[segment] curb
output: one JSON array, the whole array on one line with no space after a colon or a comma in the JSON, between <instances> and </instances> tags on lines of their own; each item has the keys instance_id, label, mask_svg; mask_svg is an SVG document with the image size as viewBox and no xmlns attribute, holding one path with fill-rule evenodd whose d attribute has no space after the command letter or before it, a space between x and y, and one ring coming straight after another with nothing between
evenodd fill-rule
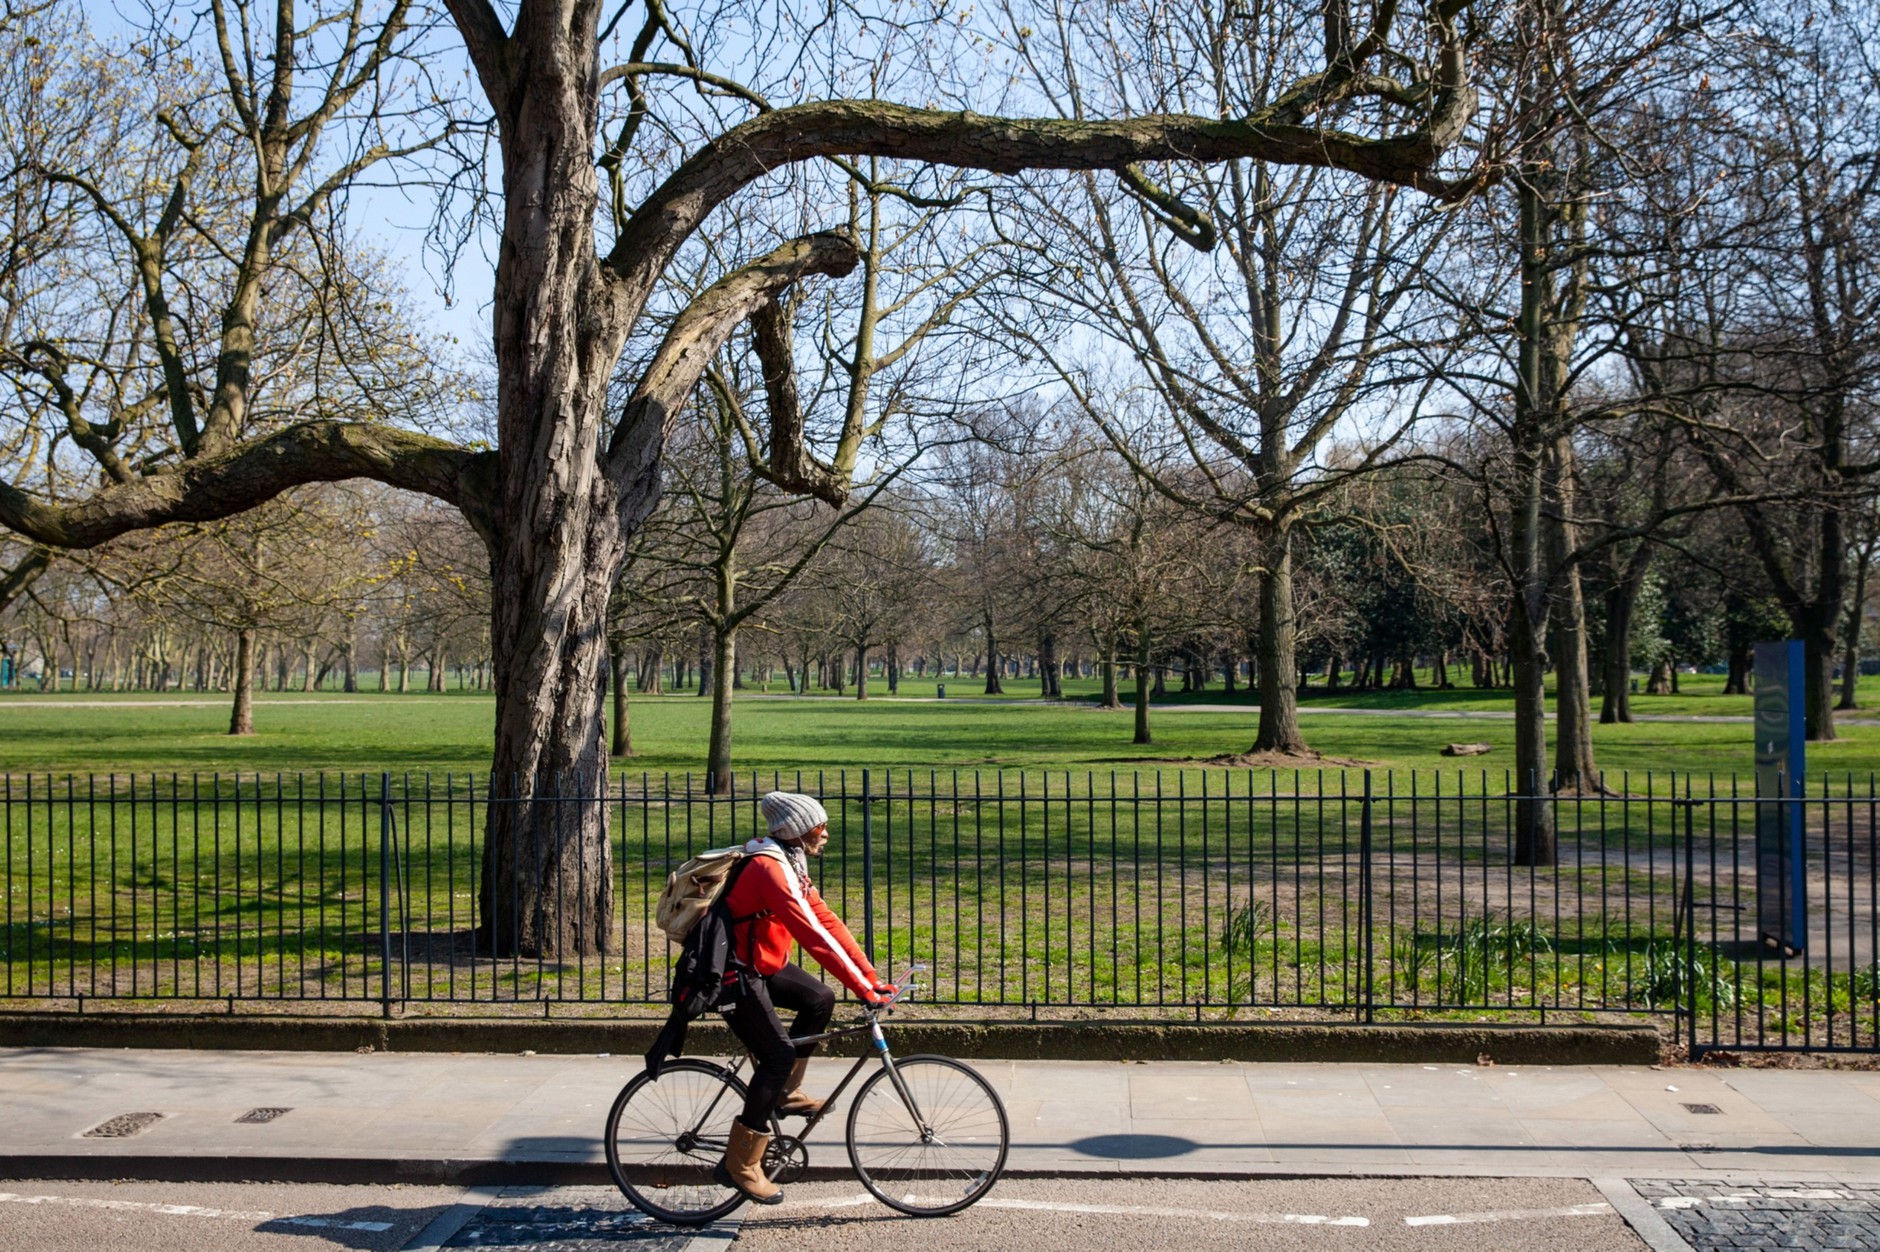
<instances>
[{"instance_id":1,"label":"curb","mask_svg":"<svg viewBox=\"0 0 1880 1252\"><path fill-rule=\"evenodd\" d=\"M1475 1064L1485 1057L1499 1065L1655 1064L1660 1058L1660 1033L1650 1024L1539 1026L1465 1023L1375 1024L1220 1023L957 1023L907 1020L894 1023L892 1038L898 1054L935 1053L969 1059L1124 1061L1145 1060ZM107 1014L0 1015L0 1046L291 1051L461 1052L637 1055L649 1049L661 1023L650 1021L297 1018ZM700 1022L688 1034L688 1053L721 1056L736 1050L728 1029L714 1022Z\"/></svg>"},{"instance_id":2,"label":"curb","mask_svg":"<svg viewBox=\"0 0 1880 1252\"><path fill-rule=\"evenodd\" d=\"M47 1153L0 1154L0 1179L175 1182L180 1183L290 1183L452 1185L471 1187L553 1186L614 1186L606 1164L594 1161L506 1160L463 1158L387 1158ZM1449 1175L1454 1171L1395 1166L1345 1168L1256 1165L1184 1166L1095 1158L1088 1165L1006 1166L1000 1177L1018 1179L1156 1178L1213 1181L1338 1178L1398 1178ZM845 1160L841 1164L809 1165L799 1179L804 1182L853 1181L855 1173ZM1490 1171L1473 1170L1456 1176L1502 1177L1535 1174L1534 1170L1501 1168ZM1545 1170L1543 1176L1584 1177L1582 1172Z\"/></svg>"},{"instance_id":3,"label":"curb","mask_svg":"<svg viewBox=\"0 0 1880 1252\"><path fill-rule=\"evenodd\" d=\"M0 1180L127 1181L190 1183L284 1183L452 1185L479 1188L615 1185L605 1164L597 1161L507 1160L444 1157L403 1158L238 1156L77 1153L0 1153ZM1510 1165L1476 1168L1447 1165L1180 1165L1095 1157L1088 1164L1006 1165L1002 1179L1179 1179L1218 1182L1333 1179L1506 1178L1581 1178L1598 1183L1605 1180L1583 1168ZM1663 1170L1634 1171L1634 1175L1713 1179L1720 1184L1746 1176L1743 1169L1709 1170L1670 1164ZM854 1181L855 1173L843 1159L840 1164L810 1165L799 1179L806 1182ZM1779 1170L1748 1171L1770 1181L1818 1177Z\"/></svg>"}]
</instances>

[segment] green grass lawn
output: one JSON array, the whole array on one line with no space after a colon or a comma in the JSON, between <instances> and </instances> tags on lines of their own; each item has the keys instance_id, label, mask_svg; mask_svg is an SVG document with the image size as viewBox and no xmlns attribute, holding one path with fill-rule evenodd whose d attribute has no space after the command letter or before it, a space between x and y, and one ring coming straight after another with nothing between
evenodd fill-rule
<instances>
[{"instance_id":1,"label":"green grass lawn","mask_svg":"<svg viewBox=\"0 0 1880 1252\"><path fill-rule=\"evenodd\" d=\"M1438 813L1397 800L1377 818L1379 906L1368 954L1353 936L1353 808L1245 802L1246 792L1291 793L1294 780L1201 769L1196 762L1249 747L1257 718L1248 692L1174 694L1154 712L1155 745L1131 745L1132 714L1092 708L1096 683L1074 683L1065 703L1038 703L1035 683L1013 682L1004 701L974 700L953 680L944 702L910 679L900 699L840 700L747 694L736 706L735 758L741 770L805 772L810 790L835 791L832 771L895 770L897 801L874 805L878 942L885 962L936 959L941 997L963 1004L1169 1005L1349 1005L1367 954L1389 999L1439 1014L1478 1004L1568 1011L1662 1011L1679 979L1706 988L1704 1005L1760 1022L1880 1019L1872 967L1809 972L1810 1008L1791 1011L1789 986L1763 985L1779 971L1702 954L1704 969L1683 969L1671 935L1675 886L1669 804L1562 802L1562 862L1535 896L1505 864L1509 813L1491 800ZM377 811L352 782L324 825L249 777L237 803L231 774L361 773L375 795L378 772L478 775L487 769L494 704L486 694L262 694L254 737L228 737L226 695L0 695L0 772L13 775L6 846L10 875L0 947L6 995L371 996L382 983ZM646 921L665 868L691 849L727 842L733 818L696 798L624 808L613 823L620 897L612 955L597 964L490 961L468 948L480 814L465 801L398 807L394 968L416 981L399 994L483 1000L658 998L668 950ZM1306 737L1328 756L1377 764L1379 792L1444 769L1444 794L1499 792L1512 757L1512 721L1418 717L1419 712L1505 712L1505 691L1308 694ZM1668 772L1748 776L1748 722L1648 721L1596 729L1598 758L1627 791L1666 794ZM645 770L655 793L703 766L707 702L689 694L634 699L630 792ZM27 774L79 774L201 774L210 806L176 812L147 781L129 802L35 781L33 803L20 802ZM831 801L847 836L819 876L852 921L861 912L860 803ZM1687 676L1684 695L1636 701L1641 714L1747 716L1748 700L1718 695L1721 679ZM1880 726L1851 723L1838 742L1810 748L1813 772L1880 770ZM1103 800L1064 801L1063 773L1082 788L1188 794L1187 803L1113 812ZM906 800L907 781L924 791L948 792L955 769L1007 798ZM1494 744L1489 757L1446 762L1439 748L1459 739ZM1356 788L1332 766L1297 790Z\"/></svg>"},{"instance_id":2,"label":"green grass lawn","mask_svg":"<svg viewBox=\"0 0 1880 1252\"><path fill-rule=\"evenodd\" d=\"M255 736L226 736L226 695L8 694L0 697L0 772L486 771L494 707L486 694L458 692L442 695L266 693L257 698ZM874 695L867 701L748 694L735 707L734 762L742 770L938 769L1116 771L1168 769L1249 747L1257 716L1248 692L1174 694L1153 712L1153 745L1133 745L1131 711L1105 712L1093 708L1094 682L1075 682L1065 703L1037 704L1035 683L1016 680L1004 702L962 699L953 681L945 701L917 698L933 686L907 680L900 700ZM1461 690L1308 695L1303 724L1310 745L1329 756L1396 771L1456 769L1439 751L1453 741L1490 742L1492 753L1460 763L1466 777L1497 782L1513 762L1511 721L1415 716L1435 712L1506 712L1508 694ZM1751 762L1748 723L1645 721L1595 728L1597 759L1608 772L1748 773ZM634 698L632 710L636 756L623 767L658 774L702 770L707 726L707 703L692 694ZM1864 774L1880 768L1880 725L1843 724L1837 742L1810 746L1809 771ZM1748 698L1717 695L1721 678L1687 675L1682 696L1637 699L1636 712L1682 716L1748 716Z\"/></svg>"}]
</instances>

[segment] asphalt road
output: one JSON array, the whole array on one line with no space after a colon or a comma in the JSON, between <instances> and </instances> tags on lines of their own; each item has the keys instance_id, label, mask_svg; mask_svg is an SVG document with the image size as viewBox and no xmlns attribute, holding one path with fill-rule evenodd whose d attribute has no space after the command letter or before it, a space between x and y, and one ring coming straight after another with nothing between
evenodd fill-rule
<instances>
[{"instance_id":1,"label":"asphalt road","mask_svg":"<svg viewBox=\"0 0 1880 1252\"><path fill-rule=\"evenodd\" d=\"M398 1252L434 1219L459 1202L460 1187L352 1187L298 1184L205 1184L0 1180L0 1252L324 1252L328 1249L354 1249L363 1252Z\"/></svg>"},{"instance_id":2,"label":"asphalt road","mask_svg":"<svg viewBox=\"0 0 1880 1252\"><path fill-rule=\"evenodd\" d=\"M778 1209L740 1211L739 1252L922 1249L1140 1249L1257 1248L1265 1250L1440 1249L1444 1252L1513 1252L1570 1247L1579 1252L1632 1252L1645 1247L1586 1181L1546 1179L1454 1179L1209 1182L1186 1180L1007 1180L975 1208L949 1218L916 1220L887 1211L850 1182L798 1184ZM730 1246L723 1236L693 1242L692 1234L646 1223L610 1188L515 1189L496 1195L433 1187L8 1181L0 1186L0 1252L246 1252L479 1248L538 1252L698 1252Z\"/></svg>"},{"instance_id":3,"label":"asphalt road","mask_svg":"<svg viewBox=\"0 0 1880 1252\"><path fill-rule=\"evenodd\" d=\"M1002 1248L1037 1250L1127 1250L1257 1248L1263 1252L1434 1249L1444 1252L1520 1252L1571 1248L1578 1252L1633 1252L1646 1246L1607 1205L1593 1185L1581 1180L1428 1178L1221 1182L1182 1180L1004 1180L976 1207L949 1218L920 1220L902 1217L871 1201L853 1183L794 1185L778 1210L746 1210L737 1252L780 1252L814 1247L817 1252L918 1248L923 1252Z\"/></svg>"}]
</instances>

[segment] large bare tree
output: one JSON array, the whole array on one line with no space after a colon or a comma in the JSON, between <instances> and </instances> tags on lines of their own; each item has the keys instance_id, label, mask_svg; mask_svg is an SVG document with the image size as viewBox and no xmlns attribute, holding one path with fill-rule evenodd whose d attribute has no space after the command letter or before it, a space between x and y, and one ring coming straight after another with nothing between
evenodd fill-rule
<instances>
[{"instance_id":1,"label":"large bare tree","mask_svg":"<svg viewBox=\"0 0 1880 1252\"><path fill-rule=\"evenodd\" d=\"M1160 183L1133 167L1113 176L1035 177L1017 233L1030 245L1035 265L1018 273L1049 293L1029 308L1002 292L1023 318L1018 327L1085 414L1131 464L1169 499L1200 514L1247 528L1261 549L1255 641L1260 711L1253 752L1308 753L1297 710L1299 626L1294 603L1294 538L1316 502L1351 476L1369 471L1404 439L1417 410L1391 354L1407 341L1446 332L1416 300L1447 216L1425 199L1332 168L1277 168L1257 160L1172 168ZM1338 11L1213 1L1115 14L1106 7L1061 11L1050 35L1023 41L1024 63L1066 117L1153 93L1155 104L1226 116L1282 98L1321 50L1306 35L1349 19ZM1156 420L1129 429L1117 416L1116 393L1129 388L1152 396ZM1192 65L1190 72L1144 83L1143 65ZM1332 462L1320 453L1336 430L1346 445ZM1093 46L1091 65L1079 65L1079 51Z\"/></svg>"},{"instance_id":2,"label":"large bare tree","mask_svg":"<svg viewBox=\"0 0 1880 1252\"><path fill-rule=\"evenodd\" d=\"M530 803L541 787L597 786L606 766L600 710L606 607L630 537L656 503L665 434L714 354L744 321L779 318L779 296L812 276L842 277L858 264L858 243L846 232L805 231L733 266L678 309L662 302L666 270L715 212L758 184L777 194L804 162L868 157L1006 173L1032 168L1127 169L1141 162L1253 161L1332 168L1443 195L1462 190L1442 170L1478 111L1469 73L1470 40L1494 26L1487 15L1465 24L1466 0L1337 12L1318 69L1244 112L1034 119L924 106L969 90L957 84L876 77L851 98L803 99L821 85L812 62L825 49L867 48L881 62L957 28L962 16L948 12L919 28L846 8L799 15L767 6L731 16L719 50L693 38L660 2L611 11L593 0L523 0L505 13L486 0L448 0L449 13L493 126L501 168L491 334L498 375L495 445L489 449L338 413L268 426L250 409L255 337L285 247L367 168L437 137L412 133L383 113L436 94L410 7L208 0L206 45L153 38L149 55L164 65L207 54L215 119L154 110L132 119L139 134L169 137L160 191L130 205L76 173L68 178L117 229L140 296L131 312L159 345L180 342L166 281L168 251L191 221L197 177L212 154L241 172L240 230L219 276L203 360L169 347L149 421L168 421L167 454L100 474L83 498L51 499L19 480L0 485L0 522L43 544L83 548L137 528L233 515L302 482L363 476L442 498L462 510L488 543L493 569L492 645L497 706L493 766L499 796L486 830L481 927L494 950L557 953L601 951L611 924L611 881L602 805L580 806L581 817L535 822ZM772 474L786 488L843 501L851 467L815 455L778 337L759 333L769 386ZM778 103L732 77L754 34L774 92L799 92L798 102ZM650 343L625 404L609 404L609 385L631 343ZM637 31L620 62L611 56L615 31Z\"/></svg>"}]
</instances>

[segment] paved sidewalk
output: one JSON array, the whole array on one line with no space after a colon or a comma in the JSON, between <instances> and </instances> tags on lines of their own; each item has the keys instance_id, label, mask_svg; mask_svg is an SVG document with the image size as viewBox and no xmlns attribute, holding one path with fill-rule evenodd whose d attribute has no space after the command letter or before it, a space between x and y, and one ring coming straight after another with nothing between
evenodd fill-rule
<instances>
[{"instance_id":1,"label":"paved sidewalk","mask_svg":"<svg viewBox=\"0 0 1880 1252\"><path fill-rule=\"evenodd\" d=\"M1001 1092L1012 1123L1012 1176L1182 1175L1200 1177L1359 1175L1618 1176L1725 1182L1801 1180L1861 1186L1880 1184L1880 1073L1582 1067L976 1061ZM307 1181L604 1182L599 1134L613 1094L640 1066L639 1057L0 1049L0 1177L274 1178ZM828 1120L809 1144L818 1173L846 1172L839 1117ZM124 1137L87 1137L86 1132L139 1112L162 1117ZM849 1062L818 1059L807 1087L828 1090ZM266 1121L237 1120L256 1110L284 1110Z\"/></svg>"}]
</instances>

